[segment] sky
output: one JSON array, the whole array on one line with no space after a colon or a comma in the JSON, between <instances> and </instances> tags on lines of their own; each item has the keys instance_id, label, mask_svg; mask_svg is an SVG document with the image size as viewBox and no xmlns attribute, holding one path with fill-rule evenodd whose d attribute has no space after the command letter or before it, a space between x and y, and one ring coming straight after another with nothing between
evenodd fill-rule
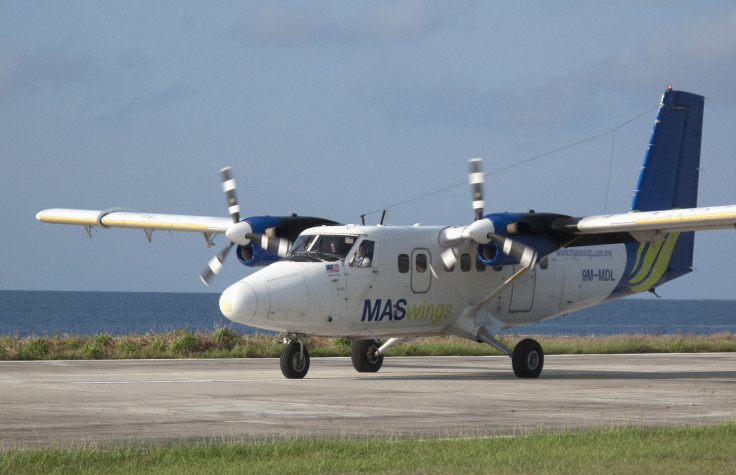
<instances>
[{"instance_id":1,"label":"sky","mask_svg":"<svg viewBox=\"0 0 736 475\"><path fill-rule=\"evenodd\" d=\"M736 5L731 1L452 1L411 0L334 2L314 1L128 1L0 2L0 202L4 232L0 234L0 289L218 292L251 272L232 256L208 288L197 277L226 242L221 235L209 250L200 234L155 232L150 245L141 230L97 230L89 240L82 227L39 224L35 213L48 208L104 209L116 206L157 213L228 216L218 172L223 166L232 166L243 216L301 214L355 224L365 212L367 223L378 222L382 208L389 208L389 224L462 225L472 221L467 160L482 156L486 174L486 212L535 210L581 216L628 211L661 95L667 85L706 96L699 206L736 204ZM695 272L657 290L663 298L734 298L736 231L703 231L696 236Z\"/></svg>"}]
</instances>

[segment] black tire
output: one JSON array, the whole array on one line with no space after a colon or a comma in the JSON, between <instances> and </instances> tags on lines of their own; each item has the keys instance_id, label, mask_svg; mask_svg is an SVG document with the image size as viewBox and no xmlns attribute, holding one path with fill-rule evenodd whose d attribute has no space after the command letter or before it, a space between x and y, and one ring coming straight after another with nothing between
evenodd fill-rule
<instances>
[{"instance_id":1,"label":"black tire","mask_svg":"<svg viewBox=\"0 0 736 475\"><path fill-rule=\"evenodd\" d=\"M541 345L535 340L527 338L519 342L514 349L512 356L512 365L515 375L521 378L535 378L539 376L542 370L544 362L544 354Z\"/></svg>"},{"instance_id":2,"label":"black tire","mask_svg":"<svg viewBox=\"0 0 736 475\"><path fill-rule=\"evenodd\" d=\"M384 355L375 356L376 351L380 345L373 340L368 339L364 340L356 340L352 343L351 354L352 363L357 372L375 372L379 371L383 363Z\"/></svg>"},{"instance_id":3,"label":"black tire","mask_svg":"<svg viewBox=\"0 0 736 475\"><path fill-rule=\"evenodd\" d=\"M300 343L296 341L292 341L284 347L281 353L280 362L281 370L284 376L289 379L299 379L304 377L308 372L310 364L310 356L305 345L302 351Z\"/></svg>"}]
</instances>

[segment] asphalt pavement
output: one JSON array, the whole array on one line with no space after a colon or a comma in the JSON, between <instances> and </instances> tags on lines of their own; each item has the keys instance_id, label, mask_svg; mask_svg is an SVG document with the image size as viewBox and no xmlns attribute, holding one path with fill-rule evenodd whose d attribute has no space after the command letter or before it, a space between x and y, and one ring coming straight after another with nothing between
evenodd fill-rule
<instances>
[{"instance_id":1,"label":"asphalt pavement","mask_svg":"<svg viewBox=\"0 0 736 475\"><path fill-rule=\"evenodd\" d=\"M380 373L356 373L348 358L312 358L309 375L303 380L287 380L281 375L278 359L134 360L0 362L0 448L87 443L109 444L231 438L244 440L301 436L397 437L410 436L485 436L518 434L539 430L561 430L622 425L666 425L705 424L734 420L736 413L736 353L712 353L704 354L600 355L546 356L544 372L538 379L520 379L514 376L509 357L386 357Z\"/></svg>"}]
</instances>

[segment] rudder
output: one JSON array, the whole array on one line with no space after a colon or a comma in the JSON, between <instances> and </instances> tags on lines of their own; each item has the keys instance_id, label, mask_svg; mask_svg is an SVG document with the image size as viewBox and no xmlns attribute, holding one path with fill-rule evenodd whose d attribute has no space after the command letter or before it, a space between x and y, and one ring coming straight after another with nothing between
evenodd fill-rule
<instances>
[{"instance_id":1,"label":"rudder","mask_svg":"<svg viewBox=\"0 0 736 475\"><path fill-rule=\"evenodd\" d=\"M697 201L704 102L703 96L681 91L675 91L668 87L662 99L631 207L631 212L639 212L697 207ZM636 291L646 290L692 271L694 240L694 232L671 233L663 242L642 243L630 246L637 256L636 262L643 267L637 271L635 263L629 282L629 289ZM649 266L643 256L651 256ZM636 278L637 273L642 280Z\"/></svg>"},{"instance_id":2,"label":"rudder","mask_svg":"<svg viewBox=\"0 0 736 475\"><path fill-rule=\"evenodd\" d=\"M650 211L697 207L697 199L704 100L703 96L668 88L663 97L645 158L632 204L631 211Z\"/></svg>"}]
</instances>

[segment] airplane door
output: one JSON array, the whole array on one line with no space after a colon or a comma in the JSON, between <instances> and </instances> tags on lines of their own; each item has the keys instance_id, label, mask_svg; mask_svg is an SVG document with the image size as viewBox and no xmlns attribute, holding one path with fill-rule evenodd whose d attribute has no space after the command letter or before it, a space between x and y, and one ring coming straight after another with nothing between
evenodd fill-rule
<instances>
[{"instance_id":1,"label":"airplane door","mask_svg":"<svg viewBox=\"0 0 736 475\"><path fill-rule=\"evenodd\" d=\"M378 255L378 244L370 240L363 240L359 246L362 246L365 242L367 251L366 255L369 259L361 262L359 253L355 252L345 260L346 264L344 267L345 271L344 286L349 313L360 315L363 309L364 301L368 296L377 275L379 265L378 261L374 260Z\"/></svg>"},{"instance_id":2,"label":"airplane door","mask_svg":"<svg viewBox=\"0 0 736 475\"><path fill-rule=\"evenodd\" d=\"M413 249L412 255L411 288L414 293L424 293L428 292L431 285L431 255L428 249L423 248Z\"/></svg>"},{"instance_id":3,"label":"airplane door","mask_svg":"<svg viewBox=\"0 0 736 475\"><path fill-rule=\"evenodd\" d=\"M564 262L565 274L565 278L563 296L561 304L563 308L572 305L577 301L580 294L581 280L580 282L581 264L577 257L567 257Z\"/></svg>"},{"instance_id":4,"label":"airplane door","mask_svg":"<svg viewBox=\"0 0 736 475\"><path fill-rule=\"evenodd\" d=\"M333 275L331 276L332 290L331 306L330 313L340 315L346 310L347 288L345 277L342 272L344 271L344 266L342 271L333 271ZM337 266L342 266L342 263L338 263Z\"/></svg>"},{"instance_id":5,"label":"airplane door","mask_svg":"<svg viewBox=\"0 0 736 475\"><path fill-rule=\"evenodd\" d=\"M531 310L534 298L536 283L536 266L535 266L519 277L512 286L511 300L509 312L527 312ZM518 265L514 267L514 272L518 271L524 266Z\"/></svg>"}]
</instances>

